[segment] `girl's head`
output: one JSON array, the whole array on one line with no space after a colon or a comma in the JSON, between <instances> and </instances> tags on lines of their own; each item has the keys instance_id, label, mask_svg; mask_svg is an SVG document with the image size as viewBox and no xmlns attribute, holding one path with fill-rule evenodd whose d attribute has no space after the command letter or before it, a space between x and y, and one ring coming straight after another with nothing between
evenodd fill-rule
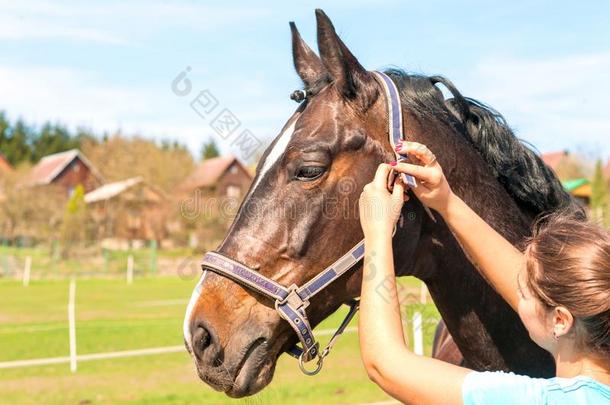
<instances>
[{"instance_id":1,"label":"girl's head","mask_svg":"<svg viewBox=\"0 0 610 405\"><path fill-rule=\"evenodd\" d=\"M526 266L519 276L519 286L521 297L519 308L519 314L534 341L549 351L555 352L559 339L572 342L574 348L584 354L602 358L610 358L610 235L609 231L597 225L579 220L564 212L558 212L538 220L525 250Z\"/></svg>"}]
</instances>

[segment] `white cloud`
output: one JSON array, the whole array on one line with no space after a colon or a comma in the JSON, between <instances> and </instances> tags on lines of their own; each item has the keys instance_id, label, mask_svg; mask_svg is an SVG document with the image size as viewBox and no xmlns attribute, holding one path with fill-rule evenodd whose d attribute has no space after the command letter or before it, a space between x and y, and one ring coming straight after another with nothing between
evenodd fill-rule
<instances>
[{"instance_id":1,"label":"white cloud","mask_svg":"<svg viewBox=\"0 0 610 405\"><path fill-rule=\"evenodd\" d=\"M0 109L5 109L11 119L23 118L27 123L39 125L45 121L59 122L71 128L84 127L99 133L119 131L129 135L137 134L153 138L167 138L185 143L196 155L201 145L214 131L209 125L213 115L204 120L190 108L189 103L199 93L194 90L192 95L182 98L175 96L171 91L169 82L151 88L121 87L107 82L96 73L75 69L63 68L10 66L0 66ZM247 101L240 105L232 105L219 94L215 94L219 99L220 104L234 112L242 122L241 130L247 128L266 145L277 133L294 108L291 104L270 102L254 103ZM252 100L248 95L260 93L259 85L255 83L249 86L245 80L240 87L246 96L244 100ZM232 150L230 142L217 137L218 145L226 152Z\"/></svg>"},{"instance_id":2,"label":"white cloud","mask_svg":"<svg viewBox=\"0 0 610 405\"><path fill-rule=\"evenodd\" d=\"M37 19L25 19L13 16L5 15L0 15L0 39L5 40L53 39L70 40L76 40L90 42L117 44L122 44L126 42L123 38L110 32L99 29L75 26L71 26L68 24L59 24L45 20Z\"/></svg>"},{"instance_id":3,"label":"white cloud","mask_svg":"<svg viewBox=\"0 0 610 405\"><path fill-rule=\"evenodd\" d=\"M591 150L595 149L601 158L610 156L610 117L607 98L610 93L610 53L598 53L565 56L561 57L540 59L523 59L502 57L486 59L479 63L468 76L467 86L463 86L463 94L470 95L491 105L501 112L516 130L518 136L529 141L542 151L583 148Z\"/></svg>"},{"instance_id":4,"label":"white cloud","mask_svg":"<svg viewBox=\"0 0 610 405\"><path fill-rule=\"evenodd\" d=\"M190 28L199 31L211 30L223 26L242 23L248 20L256 19L269 15L269 11L261 7L241 7L237 8L219 5L185 4L155 1L145 2L121 2L113 3L103 2L85 3L34 1L14 1L0 0L0 39L6 40L51 39L118 44L125 44L143 35L154 33L163 28L170 27Z\"/></svg>"},{"instance_id":5,"label":"white cloud","mask_svg":"<svg viewBox=\"0 0 610 405\"><path fill-rule=\"evenodd\" d=\"M89 125L95 127L114 121L116 126L117 119L127 113L141 114L146 112L149 105L149 95L142 91L115 87L100 82L94 74L74 69L64 68L0 66L0 86L3 90L0 94L0 105L14 113L22 114L29 120L39 122L45 120L58 120L71 124Z\"/></svg>"}]
</instances>

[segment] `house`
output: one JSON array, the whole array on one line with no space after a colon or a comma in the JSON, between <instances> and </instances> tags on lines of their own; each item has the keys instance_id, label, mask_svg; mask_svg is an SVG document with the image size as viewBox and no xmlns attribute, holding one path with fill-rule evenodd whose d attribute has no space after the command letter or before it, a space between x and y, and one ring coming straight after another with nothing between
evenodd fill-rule
<instances>
[{"instance_id":1,"label":"house","mask_svg":"<svg viewBox=\"0 0 610 405\"><path fill-rule=\"evenodd\" d=\"M540 156L544 163L550 168L551 168L560 180L569 180L583 177L585 173L583 173L582 166L577 157L572 155L568 150L564 150L549 153L545 153Z\"/></svg>"},{"instance_id":2,"label":"house","mask_svg":"<svg viewBox=\"0 0 610 405\"><path fill-rule=\"evenodd\" d=\"M245 195L252 181L253 177L247 168L233 155L205 159L177 188L178 194L191 194L197 190L216 197L227 197L236 198L241 200Z\"/></svg>"},{"instance_id":3,"label":"house","mask_svg":"<svg viewBox=\"0 0 610 405\"><path fill-rule=\"evenodd\" d=\"M50 185L54 185L58 186L65 191L66 195L71 195L75 187L80 184L84 187L85 191L90 191L102 184L104 180L100 173L82 153L77 149L73 149L67 151L48 155L44 157L33 167L28 175L21 181L20 185L30 187Z\"/></svg>"},{"instance_id":4,"label":"house","mask_svg":"<svg viewBox=\"0 0 610 405\"><path fill-rule=\"evenodd\" d=\"M584 207L589 207L592 193L591 183L589 179L585 178L577 178L579 179L574 179L562 181L562 184L565 190L569 192L575 199L578 203Z\"/></svg>"},{"instance_id":5,"label":"house","mask_svg":"<svg viewBox=\"0 0 610 405\"><path fill-rule=\"evenodd\" d=\"M188 246L193 247L206 247L198 243L205 241L215 240L225 233L233 215L230 207L237 207L232 204L225 206L224 201L241 201L245 196L254 178L247 168L233 155L205 159L181 184L177 186L173 196L176 201L173 206L180 210L180 221L175 221L167 224L173 236L188 233Z\"/></svg>"},{"instance_id":6,"label":"house","mask_svg":"<svg viewBox=\"0 0 610 405\"><path fill-rule=\"evenodd\" d=\"M610 183L610 159L607 164L603 170L604 176L609 183Z\"/></svg>"},{"instance_id":7,"label":"house","mask_svg":"<svg viewBox=\"0 0 610 405\"><path fill-rule=\"evenodd\" d=\"M555 171L561 164L561 163L566 161L569 155L569 151L565 150L564 151L560 151L545 153L540 156L544 163L550 168Z\"/></svg>"},{"instance_id":8,"label":"house","mask_svg":"<svg viewBox=\"0 0 610 405\"><path fill-rule=\"evenodd\" d=\"M85 194L84 199L90 210L92 219L96 225L98 239L111 239L117 241L154 240L158 242L166 236L165 224L168 200L164 192L158 188L148 183L141 177L135 177L124 180L106 184Z\"/></svg>"}]
</instances>

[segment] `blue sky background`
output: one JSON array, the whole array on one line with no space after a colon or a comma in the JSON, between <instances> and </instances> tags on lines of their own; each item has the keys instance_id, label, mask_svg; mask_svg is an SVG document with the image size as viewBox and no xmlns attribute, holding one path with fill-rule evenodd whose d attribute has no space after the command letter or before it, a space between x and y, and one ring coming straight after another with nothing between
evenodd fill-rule
<instances>
[{"instance_id":1,"label":"blue sky background","mask_svg":"<svg viewBox=\"0 0 610 405\"><path fill-rule=\"evenodd\" d=\"M519 137L529 141L542 152L569 149L604 159L610 157L610 1L569 2L565 1L379 1L285 2L219 2L101 1L79 2L0 1L0 109L6 110L11 118L21 117L36 125L48 120L60 121L74 128L81 125L99 132L120 129L126 133L180 139L197 154L202 143L214 134L208 123L189 108L190 96L180 98L171 91L170 82L188 65L194 91L209 89L224 107L229 108L259 139L272 140L296 106L287 95L300 85L292 66L288 21L294 20L306 41L316 50L314 8L322 7L332 19L339 34L365 67L372 69L395 66L426 74L441 74L452 80L463 94L484 101L503 113ZM215 135L224 152L231 152L231 146Z\"/></svg>"}]
</instances>

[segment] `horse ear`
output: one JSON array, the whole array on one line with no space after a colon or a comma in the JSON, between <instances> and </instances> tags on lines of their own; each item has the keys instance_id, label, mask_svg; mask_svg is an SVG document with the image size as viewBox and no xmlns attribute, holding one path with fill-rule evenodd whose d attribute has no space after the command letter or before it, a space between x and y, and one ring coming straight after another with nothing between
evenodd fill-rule
<instances>
[{"instance_id":1,"label":"horse ear","mask_svg":"<svg viewBox=\"0 0 610 405\"><path fill-rule=\"evenodd\" d=\"M336 33L334 26L326 14L320 9L316 9L318 47L322 62L330 74L337 87L346 98L352 99L360 96L364 96L363 91L374 86L366 86L372 79L366 70L358 61L345 45Z\"/></svg>"},{"instance_id":2,"label":"horse ear","mask_svg":"<svg viewBox=\"0 0 610 405\"><path fill-rule=\"evenodd\" d=\"M290 25L292 36L292 49L294 66L296 70L306 87L310 87L326 72L321 60L303 40L294 22L290 21Z\"/></svg>"}]
</instances>

